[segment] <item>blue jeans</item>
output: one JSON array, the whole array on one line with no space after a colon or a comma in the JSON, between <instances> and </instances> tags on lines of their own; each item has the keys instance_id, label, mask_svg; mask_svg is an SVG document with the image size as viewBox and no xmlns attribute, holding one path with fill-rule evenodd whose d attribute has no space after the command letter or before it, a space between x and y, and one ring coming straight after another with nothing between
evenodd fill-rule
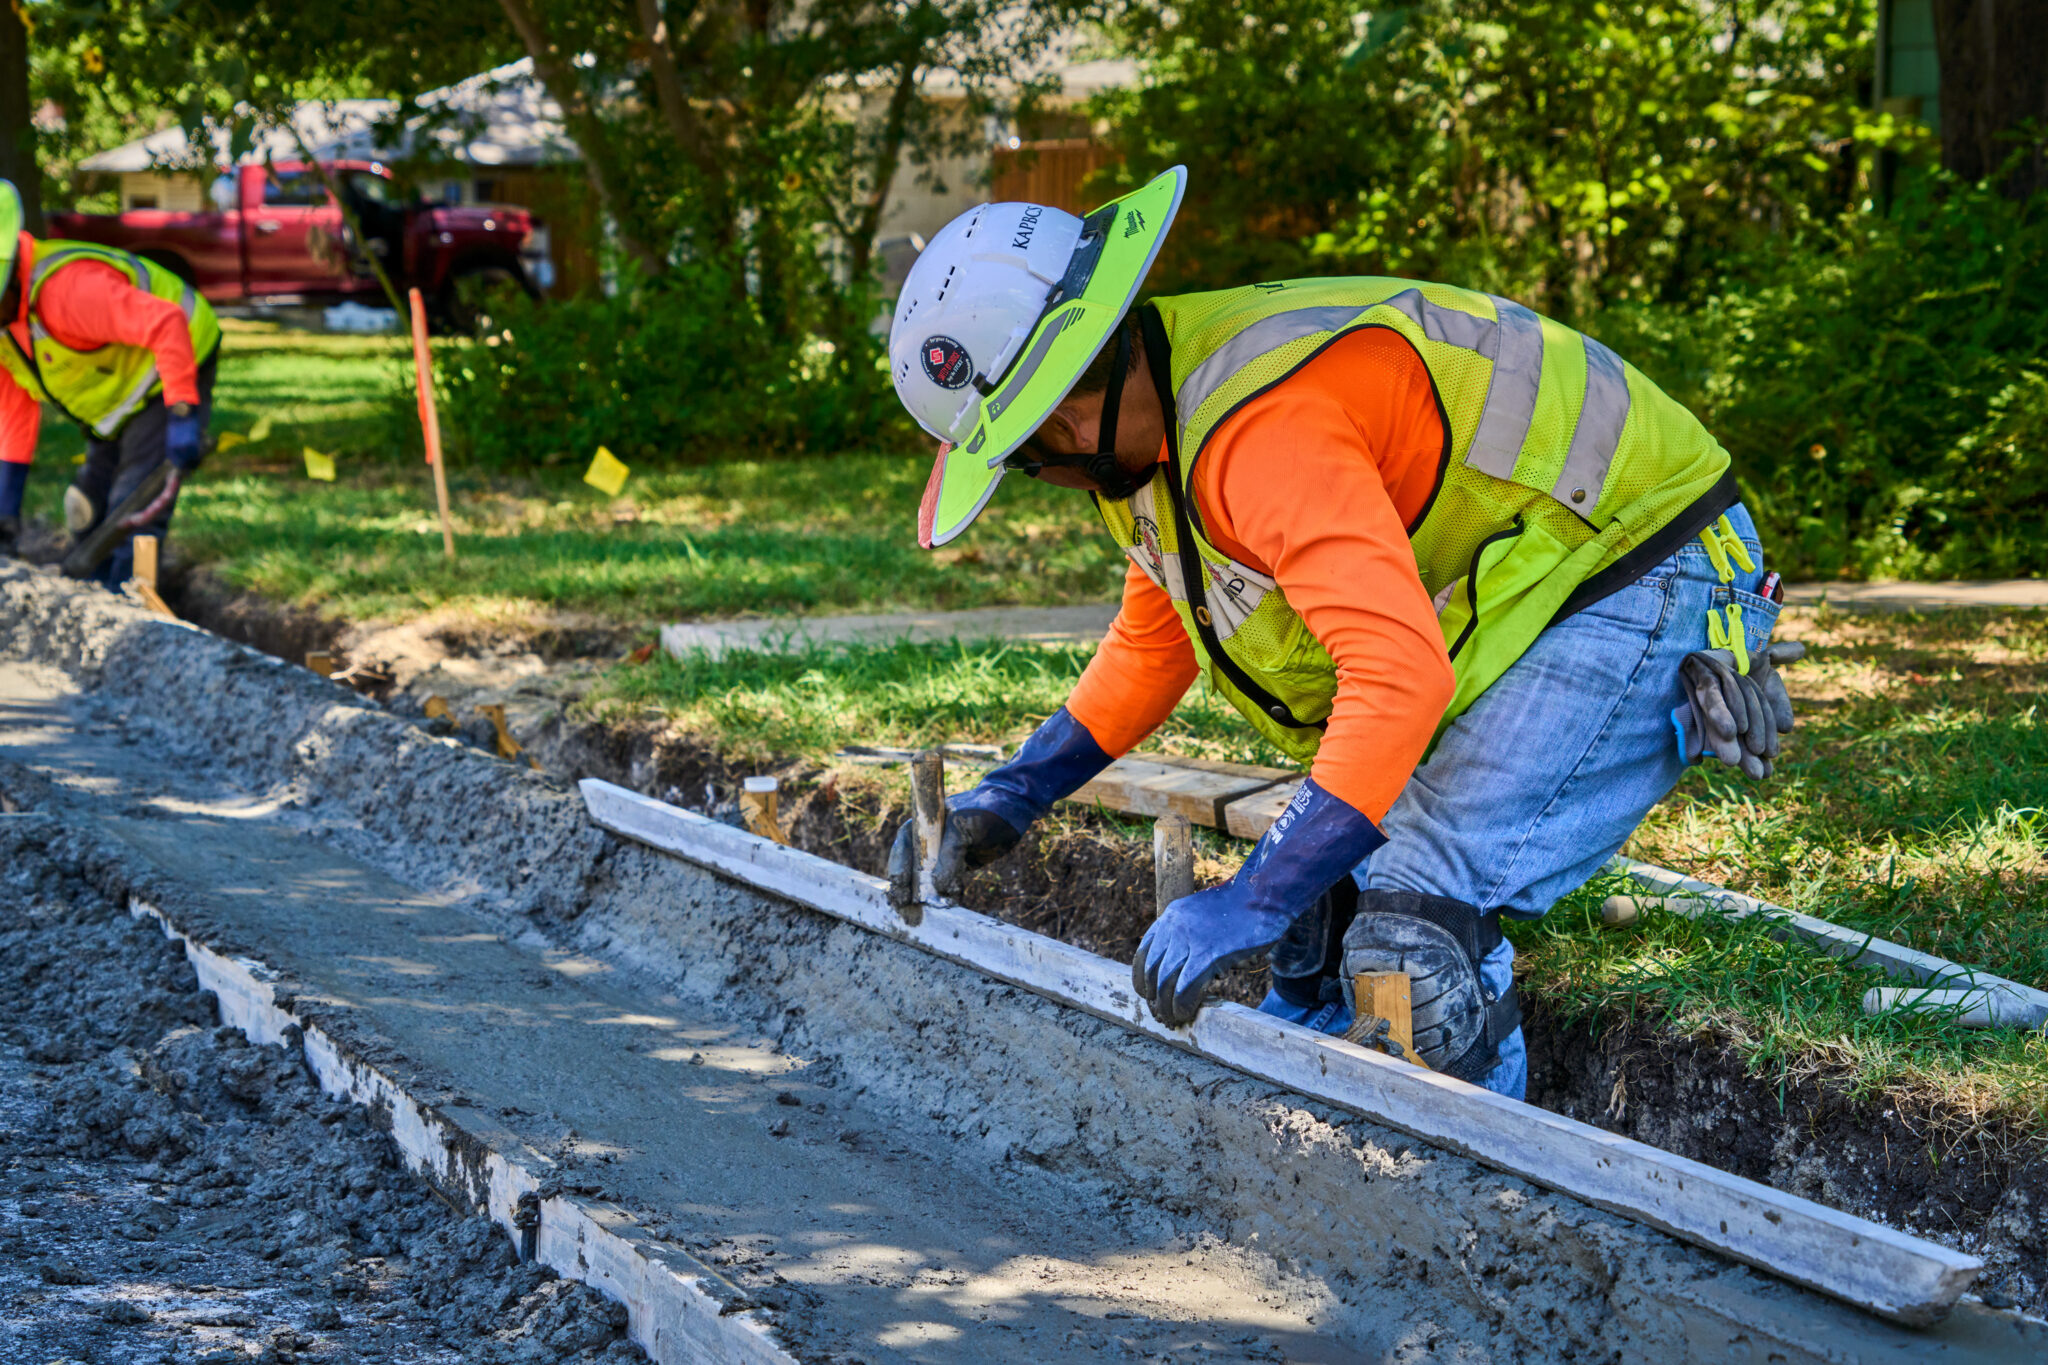
<instances>
[{"instance_id":1,"label":"blue jeans","mask_svg":"<svg viewBox=\"0 0 2048 1365\"><path fill-rule=\"evenodd\" d=\"M1739 503L1726 514L1757 566L1723 586L1700 540L1692 540L1640 579L1550 628L1446 732L1428 759L1415 772L1380 826L1389 840L1353 872L1362 889L1412 891L1451 898L1518 918L1535 919L1598 872L1684 772L1670 713L1685 701L1678 670L1687 654L1707 647L1706 612L1739 601L1750 651L1762 650L1781 608L1754 593L1767 572L1754 523ZM1527 1048L1519 1028L1501 1047L1501 1063L1480 1084L1519 1100L1527 1090ZM1512 982L1513 946L1504 940L1481 964L1481 979L1490 992L1504 992Z\"/></svg>"}]
</instances>

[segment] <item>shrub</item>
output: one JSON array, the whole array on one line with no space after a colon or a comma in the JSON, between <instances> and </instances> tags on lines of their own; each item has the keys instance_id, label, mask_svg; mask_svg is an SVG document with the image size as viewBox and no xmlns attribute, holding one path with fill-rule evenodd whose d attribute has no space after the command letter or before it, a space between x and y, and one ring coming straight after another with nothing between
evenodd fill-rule
<instances>
[{"instance_id":1,"label":"shrub","mask_svg":"<svg viewBox=\"0 0 2048 1365\"><path fill-rule=\"evenodd\" d=\"M1732 453L1750 505L1769 533L1778 565L1790 573L1886 577L2012 576L2048 572L2048 253L2048 197L2020 205L1989 191L1930 174L1917 177L1888 213L1862 212L1789 234L1728 262L1718 292L1695 305L1623 305L1587 321L1590 328L1696 410Z\"/></svg>"},{"instance_id":2,"label":"shrub","mask_svg":"<svg viewBox=\"0 0 2048 1365\"><path fill-rule=\"evenodd\" d=\"M585 297L535 303L520 298L494 309L489 334L461 344L439 361L443 426L453 449L470 462L490 467L581 463L601 443L629 462L842 450L872 445L899 432L902 417L870 340L836 344L813 335L778 342L749 308L734 305L714 281L651 284L615 297Z\"/></svg>"}]
</instances>

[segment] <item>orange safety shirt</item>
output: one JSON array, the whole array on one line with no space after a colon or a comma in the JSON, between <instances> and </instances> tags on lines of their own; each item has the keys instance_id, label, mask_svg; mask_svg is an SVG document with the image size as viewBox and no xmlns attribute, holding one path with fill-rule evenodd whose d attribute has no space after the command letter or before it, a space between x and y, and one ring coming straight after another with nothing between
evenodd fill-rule
<instances>
[{"instance_id":1,"label":"orange safety shirt","mask_svg":"<svg viewBox=\"0 0 2048 1365\"><path fill-rule=\"evenodd\" d=\"M1431 599L1422 584L1408 535L1428 509L1445 463L1445 428L1431 376L1410 343L1388 328L1370 328L1346 335L1289 378L1247 404L1216 430L1197 462L1192 481L1196 507L1210 542L1226 555L1275 579L1335 664L1339 690L1311 773L1320 787L1380 822L1419 762L1454 691L1454 678ZM1068 700L1068 709L1105 751L1120 757L1162 724L1200 672L1192 645L1167 593L1133 564L1128 568L1120 613Z\"/></svg>"},{"instance_id":2,"label":"orange safety shirt","mask_svg":"<svg viewBox=\"0 0 2048 1365\"><path fill-rule=\"evenodd\" d=\"M49 276L35 302L35 312L50 336L67 348L84 352L111 343L145 348L154 355L166 403L198 403L197 367L188 321L180 305L137 288L122 272L102 261L84 260L66 265ZM39 436L40 404L10 377L0 371L0 461L30 463ZM21 298L18 314L5 325L23 355L32 355L28 304L34 238L24 231L19 237L17 261Z\"/></svg>"}]
</instances>

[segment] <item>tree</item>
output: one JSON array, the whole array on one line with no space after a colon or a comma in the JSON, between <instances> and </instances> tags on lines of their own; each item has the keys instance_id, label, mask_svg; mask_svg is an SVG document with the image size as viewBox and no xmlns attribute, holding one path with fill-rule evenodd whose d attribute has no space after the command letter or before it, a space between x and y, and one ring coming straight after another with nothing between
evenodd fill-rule
<instances>
[{"instance_id":1,"label":"tree","mask_svg":"<svg viewBox=\"0 0 2048 1365\"><path fill-rule=\"evenodd\" d=\"M27 230L42 232L41 170L37 159L29 60L30 21L19 0L0 0L0 176L14 183L22 198Z\"/></svg>"},{"instance_id":2,"label":"tree","mask_svg":"<svg viewBox=\"0 0 2048 1365\"><path fill-rule=\"evenodd\" d=\"M2023 199L2048 186L2048 0L1932 0L1939 78L1939 103L1943 166L1969 181L1983 180L2004 173L2000 187L2012 198ZM2017 163L2005 171L2009 158Z\"/></svg>"},{"instance_id":3,"label":"tree","mask_svg":"<svg viewBox=\"0 0 2048 1365\"><path fill-rule=\"evenodd\" d=\"M962 0L499 0L506 18L558 105L624 253L647 279L688 275L694 285L750 308L777 339L818 330L852 347L868 321L858 299L868 284L873 239L901 163L929 166L940 154L986 140L985 117L1003 103L1028 102L1036 87L1016 76L1059 30L1060 10ZM947 110L922 97L921 84L937 71L951 75L964 99Z\"/></svg>"}]
</instances>

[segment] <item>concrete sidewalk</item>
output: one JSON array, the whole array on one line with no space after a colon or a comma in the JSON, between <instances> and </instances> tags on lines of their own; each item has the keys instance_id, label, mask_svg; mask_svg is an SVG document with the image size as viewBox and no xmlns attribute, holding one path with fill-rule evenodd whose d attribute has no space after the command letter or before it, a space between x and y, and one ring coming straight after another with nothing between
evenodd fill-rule
<instances>
[{"instance_id":1,"label":"concrete sidewalk","mask_svg":"<svg viewBox=\"0 0 2048 1365\"><path fill-rule=\"evenodd\" d=\"M834 616L790 616L664 625L660 645L670 654L680 658L699 651L714 659L729 651L792 652L817 645L998 639L1042 643L1093 643L1100 640L1118 611L1114 603L1072 606L984 608L950 612L920 612ZM1785 585L1787 605L1812 607L1825 602L1849 609L1918 609L1950 607L2048 608L2048 579L1915 582L1811 582Z\"/></svg>"},{"instance_id":2,"label":"concrete sidewalk","mask_svg":"<svg viewBox=\"0 0 2048 1365\"><path fill-rule=\"evenodd\" d=\"M1824 600L1837 607L1860 609L1917 609L1951 607L2048 608L2048 579L2012 579L2004 580L1959 580L1920 582L1812 582L1785 585L1787 605L1817 606Z\"/></svg>"},{"instance_id":3,"label":"concrete sidewalk","mask_svg":"<svg viewBox=\"0 0 2048 1365\"><path fill-rule=\"evenodd\" d=\"M715 659L728 651L795 652L815 645L998 639L1043 643L1095 643L1101 639L1117 612L1116 604L1093 604L1076 606L986 608L957 611L811 617L792 616L667 625L659 634L663 650L679 658L699 651Z\"/></svg>"}]
</instances>

